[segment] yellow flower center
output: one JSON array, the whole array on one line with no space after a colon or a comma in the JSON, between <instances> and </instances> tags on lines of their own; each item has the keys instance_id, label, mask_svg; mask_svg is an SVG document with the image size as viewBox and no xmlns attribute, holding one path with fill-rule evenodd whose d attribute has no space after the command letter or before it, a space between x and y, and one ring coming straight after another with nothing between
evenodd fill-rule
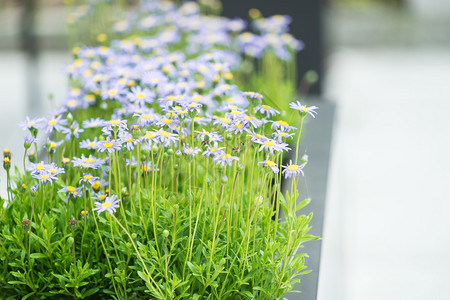
<instances>
[{"instance_id":1,"label":"yellow flower center","mask_svg":"<svg viewBox=\"0 0 450 300\"><path fill-rule=\"evenodd\" d=\"M48 125L50 125L51 126L56 124L57 123L56 119L54 119L50 121L49 120Z\"/></svg>"},{"instance_id":2,"label":"yellow flower center","mask_svg":"<svg viewBox=\"0 0 450 300\"><path fill-rule=\"evenodd\" d=\"M89 148L90 146L91 148L94 146L94 142L90 142L89 144Z\"/></svg>"},{"instance_id":3,"label":"yellow flower center","mask_svg":"<svg viewBox=\"0 0 450 300\"><path fill-rule=\"evenodd\" d=\"M110 123L114 125L118 125L120 122L120 120L111 120Z\"/></svg>"},{"instance_id":4,"label":"yellow flower center","mask_svg":"<svg viewBox=\"0 0 450 300\"><path fill-rule=\"evenodd\" d=\"M132 142L135 140L132 138L127 138L126 141L128 142Z\"/></svg>"},{"instance_id":5,"label":"yellow flower center","mask_svg":"<svg viewBox=\"0 0 450 300\"><path fill-rule=\"evenodd\" d=\"M136 98L141 99L145 98L145 95L142 93L138 93L136 96Z\"/></svg>"},{"instance_id":6,"label":"yellow flower center","mask_svg":"<svg viewBox=\"0 0 450 300\"><path fill-rule=\"evenodd\" d=\"M142 114L142 116L144 119L148 119L152 117L152 115L144 114Z\"/></svg>"},{"instance_id":7,"label":"yellow flower center","mask_svg":"<svg viewBox=\"0 0 450 300\"><path fill-rule=\"evenodd\" d=\"M201 120L201 117L197 117L199 116L195 117L194 116L194 121L197 122Z\"/></svg>"},{"instance_id":8,"label":"yellow flower center","mask_svg":"<svg viewBox=\"0 0 450 300\"><path fill-rule=\"evenodd\" d=\"M154 133L148 133L144 135L146 136L145 137L148 139L152 139L155 135Z\"/></svg>"},{"instance_id":9,"label":"yellow flower center","mask_svg":"<svg viewBox=\"0 0 450 300\"><path fill-rule=\"evenodd\" d=\"M298 166L296 165L289 165L287 168L289 169L287 170L294 171L298 169Z\"/></svg>"},{"instance_id":10,"label":"yellow flower center","mask_svg":"<svg viewBox=\"0 0 450 300\"><path fill-rule=\"evenodd\" d=\"M197 95L193 97L192 100L195 101L200 101L201 99L201 95Z\"/></svg>"},{"instance_id":11,"label":"yellow flower center","mask_svg":"<svg viewBox=\"0 0 450 300\"><path fill-rule=\"evenodd\" d=\"M216 148L212 148L211 147L210 152L214 152L213 153L218 151L218 149Z\"/></svg>"},{"instance_id":12,"label":"yellow flower center","mask_svg":"<svg viewBox=\"0 0 450 300\"><path fill-rule=\"evenodd\" d=\"M175 96L169 96L166 98L170 101L173 101L177 99L177 97Z\"/></svg>"},{"instance_id":13,"label":"yellow flower center","mask_svg":"<svg viewBox=\"0 0 450 300\"><path fill-rule=\"evenodd\" d=\"M28 126L32 126L36 123L34 122L28 122L27 124Z\"/></svg>"},{"instance_id":14,"label":"yellow flower center","mask_svg":"<svg viewBox=\"0 0 450 300\"><path fill-rule=\"evenodd\" d=\"M243 128L242 124L238 123L240 124L235 125L233 126L237 129L239 129Z\"/></svg>"},{"instance_id":15,"label":"yellow flower center","mask_svg":"<svg viewBox=\"0 0 450 300\"><path fill-rule=\"evenodd\" d=\"M289 124L287 122L283 121L279 120L281 121L278 121L279 124L285 126L289 126Z\"/></svg>"},{"instance_id":16,"label":"yellow flower center","mask_svg":"<svg viewBox=\"0 0 450 300\"><path fill-rule=\"evenodd\" d=\"M172 123L172 120L164 118L161 120L163 123L170 124Z\"/></svg>"},{"instance_id":17,"label":"yellow flower center","mask_svg":"<svg viewBox=\"0 0 450 300\"><path fill-rule=\"evenodd\" d=\"M57 170L53 168L48 170L51 174L53 174L57 172Z\"/></svg>"},{"instance_id":18,"label":"yellow flower center","mask_svg":"<svg viewBox=\"0 0 450 300\"><path fill-rule=\"evenodd\" d=\"M272 108L271 107L267 105L261 105L262 108L267 110L268 109Z\"/></svg>"},{"instance_id":19,"label":"yellow flower center","mask_svg":"<svg viewBox=\"0 0 450 300\"><path fill-rule=\"evenodd\" d=\"M225 159L231 158L231 154L225 154L221 155L222 158Z\"/></svg>"},{"instance_id":20,"label":"yellow flower center","mask_svg":"<svg viewBox=\"0 0 450 300\"><path fill-rule=\"evenodd\" d=\"M246 116L245 115L244 120L249 121L253 120L254 118L250 116Z\"/></svg>"},{"instance_id":21,"label":"yellow flower center","mask_svg":"<svg viewBox=\"0 0 450 300\"><path fill-rule=\"evenodd\" d=\"M267 166L271 167L276 166L275 162L271 161L272 160L267 160L266 163Z\"/></svg>"},{"instance_id":22,"label":"yellow flower center","mask_svg":"<svg viewBox=\"0 0 450 300\"><path fill-rule=\"evenodd\" d=\"M110 202L106 202L102 204L102 208L105 209L109 208L110 207L112 203Z\"/></svg>"},{"instance_id":23,"label":"yellow flower center","mask_svg":"<svg viewBox=\"0 0 450 300\"><path fill-rule=\"evenodd\" d=\"M242 112L238 111L233 111L229 114L236 115L242 114Z\"/></svg>"},{"instance_id":24,"label":"yellow flower center","mask_svg":"<svg viewBox=\"0 0 450 300\"><path fill-rule=\"evenodd\" d=\"M38 170L43 170L44 169L44 165L37 165L36 168Z\"/></svg>"},{"instance_id":25,"label":"yellow flower center","mask_svg":"<svg viewBox=\"0 0 450 300\"><path fill-rule=\"evenodd\" d=\"M268 146L271 146L275 144L273 141L265 141L264 144Z\"/></svg>"},{"instance_id":26,"label":"yellow flower center","mask_svg":"<svg viewBox=\"0 0 450 300\"><path fill-rule=\"evenodd\" d=\"M56 147L56 144L53 142L50 143L50 148L53 149L57 148Z\"/></svg>"},{"instance_id":27,"label":"yellow flower center","mask_svg":"<svg viewBox=\"0 0 450 300\"><path fill-rule=\"evenodd\" d=\"M255 134L255 137L258 138L258 139L263 137L263 136L259 134Z\"/></svg>"},{"instance_id":28,"label":"yellow flower center","mask_svg":"<svg viewBox=\"0 0 450 300\"><path fill-rule=\"evenodd\" d=\"M105 143L102 145L106 148L112 147L113 145L113 143L109 142Z\"/></svg>"},{"instance_id":29,"label":"yellow flower center","mask_svg":"<svg viewBox=\"0 0 450 300\"><path fill-rule=\"evenodd\" d=\"M109 90L108 94L110 95L108 96L113 96L117 94L117 90L112 89L114 90Z\"/></svg>"},{"instance_id":30,"label":"yellow flower center","mask_svg":"<svg viewBox=\"0 0 450 300\"><path fill-rule=\"evenodd\" d=\"M71 186L67 186L67 191L70 192L74 192L77 190L75 188Z\"/></svg>"},{"instance_id":31,"label":"yellow flower center","mask_svg":"<svg viewBox=\"0 0 450 300\"><path fill-rule=\"evenodd\" d=\"M86 180L92 179L92 176L90 175L85 175L83 178Z\"/></svg>"},{"instance_id":32,"label":"yellow flower center","mask_svg":"<svg viewBox=\"0 0 450 300\"><path fill-rule=\"evenodd\" d=\"M98 181L96 181L95 183L94 181L93 188L95 189L99 189L101 185L102 184Z\"/></svg>"},{"instance_id":33,"label":"yellow flower center","mask_svg":"<svg viewBox=\"0 0 450 300\"><path fill-rule=\"evenodd\" d=\"M48 179L49 177L49 175L44 174L40 176L42 180L43 179Z\"/></svg>"},{"instance_id":34,"label":"yellow flower center","mask_svg":"<svg viewBox=\"0 0 450 300\"><path fill-rule=\"evenodd\" d=\"M162 131L161 134L166 138L170 136L170 133L166 132L167 131Z\"/></svg>"},{"instance_id":35,"label":"yellow flower center","mask_svg":"<svg viewBox=\"0 0 450 300\"><path fill-rule=\"evenodd\" d=\"M226 118L221 118L220 120L224 123L229 123L232 121L230 119Z\"/></svg>"},{"instance_id":36,"label":"yellow flower center","mask_svg":"<svg viewBox=\"0 0 450 300\"><path fill-rule=\"evenodd\" d=\"M98 198L101 200L106 196L104 194L100 194L99 196L98 194Z\"/></svg>"}]
</instances>

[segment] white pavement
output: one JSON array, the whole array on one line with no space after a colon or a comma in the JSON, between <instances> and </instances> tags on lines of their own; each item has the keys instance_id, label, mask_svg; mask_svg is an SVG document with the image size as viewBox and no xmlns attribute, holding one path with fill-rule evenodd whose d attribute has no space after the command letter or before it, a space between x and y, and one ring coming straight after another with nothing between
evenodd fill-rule
<instances>
[{"instance_id":1,"label":"white pavement","mask_svg":"<svg viewBox=\"0 0 450 300\"><path fill-rule=\"evenodd\" d=\"M337 102L337 111L333 142L331 167L323 241L323 247L318 300L395 300L450 299L450 62L450 48L415 48L363 49L341 48L331 55L326 88L327 98Z\"/></svg>"}]
</instances>

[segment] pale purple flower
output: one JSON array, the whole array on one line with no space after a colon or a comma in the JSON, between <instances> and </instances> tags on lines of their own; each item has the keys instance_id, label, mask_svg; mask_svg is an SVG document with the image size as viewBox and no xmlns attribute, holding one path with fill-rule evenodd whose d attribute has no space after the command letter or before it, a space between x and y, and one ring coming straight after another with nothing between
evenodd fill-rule
<instances>
[{"instance_id":1,"label":"pale purple flower","mask_svg":"<svg viewBox=\"0 0 450 300\"><path fill-rule=\"evenodd\" d=\"M279 172L279 169L277 165L274 161L272 161L267 158L267 159L263 161L258 163L259 164L263 163L265 167L269 167L275 174Z\"/></svg>"},{"instance_id":2,"label":"pale purple flower","mask_svg":"<svg viewBox=\"0 0 450 300\"><path fill-rule=\"evenodd\" d=\"M69 199L71 195L74 198L81 197L81 187L75 188L77 187L69 186L65 186L65 187L59 190L58 193L67 193L66 203Z\"/></svg>"},{"instance_id":3,"label":"pale purple flower","mask_svg":"<svg viewBox=\"0 0 450 300\"><path fill-rule=\"evenodd\" d=\"M288 131L295 130L296 128L292 126L290 126L287 122L280 120L278 121L269 121L272 122L271 129L275 130L276 129L283 131Z\"/></svg>"},{"instance_id":4,"label":"pale purple flower","mask_svg":"<svg viewBox=\"0 0 450 300\"><path fill-rule=\"evenodd\" d=\"M284 151L289 151L290 149L286 143L279 143L276 141L272 139L268 139L264 141L255 141L260 144L261 144L261 146L259 150L260 151L264 150L269 152L270 155L273 155L274 151L279 151L277 152Z\"/></svg>"},{"instance_id":5,"label":"pale purple flower","mask_svg":"<svg viewBox=\"0 0 450 300\"><path fill-rule=\"evenodd\" d=\"M97 137L96 136L92 142L89 138L80 142L80 148L85 149L91 149L89 150L95 149L95 145L98 141Z\"/></svg>"},{"instance_id":6,"label":"pale purple flower","mask_svg":"<svg viewBox=\"0 0 450 300\"><path fill-rule=\"evenodd\" d=\"M278 143L282 143L283 141L283 139L290 138L292 138L294 135L294 133L288 133L284 131L275 131L277 132L273 132L272 134L274 138L275 139L276 139Z\"/></svg>"},{"instance_id":7,"label":"pale purple flower","mask_svg":"<svg viewBox=\"0 0 450 300\"><path fill-rule=\"evenodd\" d=\"M107 211L112 214L116 212L116 209L120 207L118 203L122 200L118 199L116 195L111 195L113 196L107 197L105 198L103 202L94 202L95 208L91 209L94 211L97 211L98 217L102 212Z\"/></svg>"},{"instance_id":8,"label":"pale purple flower","mask_svg":"<svg viewBox=\"0 0 450 300\"><path fill-rule=\"evenodd\" d=\"M219 164L223 166L226 164L231 166L231 165L233 161L234 160L238 161L240 159L237 157L233 156L230 154L225 153L223 154L219 154L214 156L213 161L216 161L219 166Z\"/></svg>"},{"instance_id":9,"label":"pale purple flower","mask_svg":"<svg viewBox=\"0 0 450 300\"><path fill-rule=\"evenodd\" d=\"M56 180L57 178L56 174L51 174L51 173L47 171L43 171L41 172L32 174L32 177L38 179L40 182L40 184L44 184L48 182L50 182L50 184L52 184L52 180Z\"/></svg>"},{"instance_id":10,"label":"pale purple flower","mask_svg":"<svg viewBox=\"0 0 450 300\"><path fill-rule=\"evenodd\" d=\"M80 179L79 184L90 183L92 185L93 185L95 181L99 179L99 177L96 177L89 173L83 173L83 175Z\"/></svg>"},{"instance_id":11,"label":"pale purple flower","mask_svg":"<svg viewBox=\"0 0 450 300\"><path fill-rule=\"evenodd\" d=\"M83 121L82 126L82 127L87 128L94 128L103 126L105 122L103 119L99 118L90 118L92 119Z\"/></svg>"},{"instance_id":12,"label":"pale purple flower","mask_svg":"<svg viewBox=\"0 0 450 300\"><path fill-rule=\"evenodd\" d=\"M185 155L192 156L196 156L201 150L199 148L195 147L193 147L195 148L191 147L188 146L183 148L183 152Z\"/></svg>"},{"instance_id":13,"label":"pale purple flower","mask_svg":"<svg viewBox=\"0 0 450 300\"><path fill-rule=\"evenodd\" d=\"M67 124L68 123L66 119L62 119L62 116L60 115L57 116L52 116L50 119L44 118L45 125L44 126L45 132L48 134L53 132L53 130L60 131L62 131L65 127L62 126Z\"/></svg>"},{"instance_id":14,"label":"pale purple flower","mask_svg":"<svg viewBox=\"0 0 450 300\"><path fill-rule=\"evenodd\" d=\"M31 119L27 116L25 121L18 123L18 124L23 130L27 130L38 129L41 127L41 123L43 120L42 118L34 117L36 118L31 118Z\"/></svg>"},{"instance_id":15,"label":"pale purple flower","mask_svg":"<svg viewBox=\"0 0 450 300\"><path fill-rule=\"evenodd\" d=\"M298 100L295 102L290 103L290 108L297 110L302 114L306 115L307 114L311 115L314 119L315 118L315 114L317 114L317 112L315 110L319 108L316 106L310 106L302 105Z\"/></svg>"},{"instance_id":16,"label":"pale purple flower","mask_svg":"<svg viewBox=\"0 0 450 300\"><path fill-rule=\"evenodd\" d=\"M74 166L77 167L89 168L96 169L100 166L104 164L104 161L101 159L96 158L91 155L88 156L90 157L86 157L84 156L86 155L82 154L81 158L78 158L74 157L72 161Z\"/></svg>"},{"instance_id":17,"label":"pale purple flower","mask_svg":"<svg viewBox=\"0 0 450 300\"><path fill-rule=\"evenodd\" d=\"M259 113L264 114L268 117L270 117L275 116L275 115L280 113L279 111L270 106L266 105L258 105L258 106L254 108L254 112L261 112Z\"/></svg>"},{"instance_id":18,"label":"pale purple flower","mask_svg":"<svg viewBox=\"0 0 450 300\"><path fill-rule=\"evenodd\" d=\"M203 155L206 157L220 155L225 154L225 152L221 149L225 149L225 147L218 148L216 147L212 147L208 145L207 148L202 154Z\"/></svg>"},{"instance_id":19,"label":"pale purple flower","mask_svg":"<svg viewBox=\"0 0 450 300\"><path fill-rule=\"evenodd\" d=\"M95 150L96 149L101 152L103 152L107 151L110 153L114 152L116 150L120 150L122 146L121 145L118 141L114 140L111 140L110 137L107 137L107 140L103 141L98 141L95 146Z\"/></svg>"},{"instance_id":20,"label":"pale purple flower","mask_svg":"<svg viewBox=\"0 0 450 300\"><path fill-rule=\"evenodd\" d=\"M302 165L297 165L292 163L292 160L290 160L289 164L285 165L287 166L282 166L283 168L282 175L284 175L286 179L290 178L291 177L295 177L299 175L300 174L304 175L303 168L306 164L307 163L300 164Z\"/></svg>"},{"instance_id":21,"label":"pale purple flower","mask_svg":"<svg viewBox=\"0 0 450 300\"><path fill-rule=\"evenodd\" d=\"M243 92L243 94L251 99L262 100L263 98L263 97L260 93L249 91L245 92Z\"/></svg>"}]
</instances>

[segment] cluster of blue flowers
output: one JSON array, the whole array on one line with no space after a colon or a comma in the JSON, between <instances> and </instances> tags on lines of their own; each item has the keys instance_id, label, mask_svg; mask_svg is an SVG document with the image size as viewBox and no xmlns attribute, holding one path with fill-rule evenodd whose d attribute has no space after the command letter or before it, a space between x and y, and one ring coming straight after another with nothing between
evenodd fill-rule
<instances>
[{"instance_id":1,"label":"cluster of blue flowers","mask_svg":"<svg viewBox=\"0 0 450 300\"><path fill-rule=\"evenodd\" d=\"M36 144L37 130L61 139L56 141L48 140L46 144L49 151L55 151L65 140L67 144L76 142L75 147L89 151L79 157L63 157L61 162L30 163L27 168L40 184L50 183L65 171L64 167L58 167L58 163L80 168L83 175L79 178L80 185L107 185L112 156L125 152L130 152L125 162L126 166L137 166L136 151L153 151L162 147L179 155L191 158L200 155L225 168L237 163L242 168L241 148L249 147L258 152L264 152L267 159L259 163L275 174L280 171L278 154L291 150L286 140L293 138L296 128L284 121L276 119L281 114L278 110L264 103L263 95L257 92L240 90L235 81L233 74L240 62L239 52L254 57L260 57L264 51L272 51L282 59L289 59L289 52L301 49L301 43L287 33L290 17L278 16L256 20L251 25L257 33L244 32L246 22L236 19L232 20L200 14L197 3L188 2L179 7L170 2L144 1L138 15L116 22L113 27L118 36L127 34L138 28L143 35L132 35L95 47L78 47L74 49L74 61L66 69L73 85L67 96L64 107L51 113L48 118L27 118L20 126L32 134L24 140L27 145ZM97 187L94 196L100 201L95 204L98 213L105 210L114 212L120 200L100 194ZM298 176L306 163L305 158L300 165L291 162L282 168L282 174L287 178ZM291 103L291 108L299 111L300 115L315 116L317 107L307 107L298 102ZM100 115L84 120L75 121L72 114L88 110L100 111ZM67 198L81 196L81 187L64 186L59 192L67 194ZM141 162L142 171L154 170L151 162ZM186 40L189 44L181 46Z\"/></svg>"}]
</instances>

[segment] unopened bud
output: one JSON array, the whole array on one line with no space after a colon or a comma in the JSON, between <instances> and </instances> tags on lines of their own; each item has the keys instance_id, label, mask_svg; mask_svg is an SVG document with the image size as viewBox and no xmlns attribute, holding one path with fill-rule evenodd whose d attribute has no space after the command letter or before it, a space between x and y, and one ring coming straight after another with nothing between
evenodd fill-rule
<instances>
[{"instance_id":1,"label":"unopened bud","mask_svg":"<svg viewBox=\"0 0 450 300\"><path fill-rule=\"evenodd\" d=\"M4 169L8 171L10 169L11 165L10 159L7 157L6 156L3 160L3 165Z\"/></svg>"},{"instance_id":2,"label":"unopened bud","mask_svg":"<svg viewBox=\"0 0 450 300\"><path fill-rule=\"evenodd\" d=\"M167 229L163 231L163 235L166 237L170 236L169 235L169 231Z\"/></svg>"},{"instance_id":3,"label":"unopened bud","mask_svg":"<svg viewBox=\"0 0 450 300\"><path fill-rule=\"evenodd\" d=\"M31 221L28 219L24 219L22 222L22 226L25 231L29 231L31 226Z\"/></svg>"},{"instance_id":4,"label":"unopened bud","mask_svg":"<svg viewBox=\"0 0 450 300\"><path fill-rule=\"evenodd\" d=\"M77 220L73 218L69 220L68 224L69 228L71 231L75 231L77 227Z\"/></svg>"},{"instance_id":5,"label":"unopened bud","mask_svg":"<svg viewBox=\"0 0 450 300\"><path fill-rule=\"evenodd\" d=\"M3 153L4 158L11 158L11 153L9 149L5 149L4 148Z\"/></svg>"}]
</instances>

